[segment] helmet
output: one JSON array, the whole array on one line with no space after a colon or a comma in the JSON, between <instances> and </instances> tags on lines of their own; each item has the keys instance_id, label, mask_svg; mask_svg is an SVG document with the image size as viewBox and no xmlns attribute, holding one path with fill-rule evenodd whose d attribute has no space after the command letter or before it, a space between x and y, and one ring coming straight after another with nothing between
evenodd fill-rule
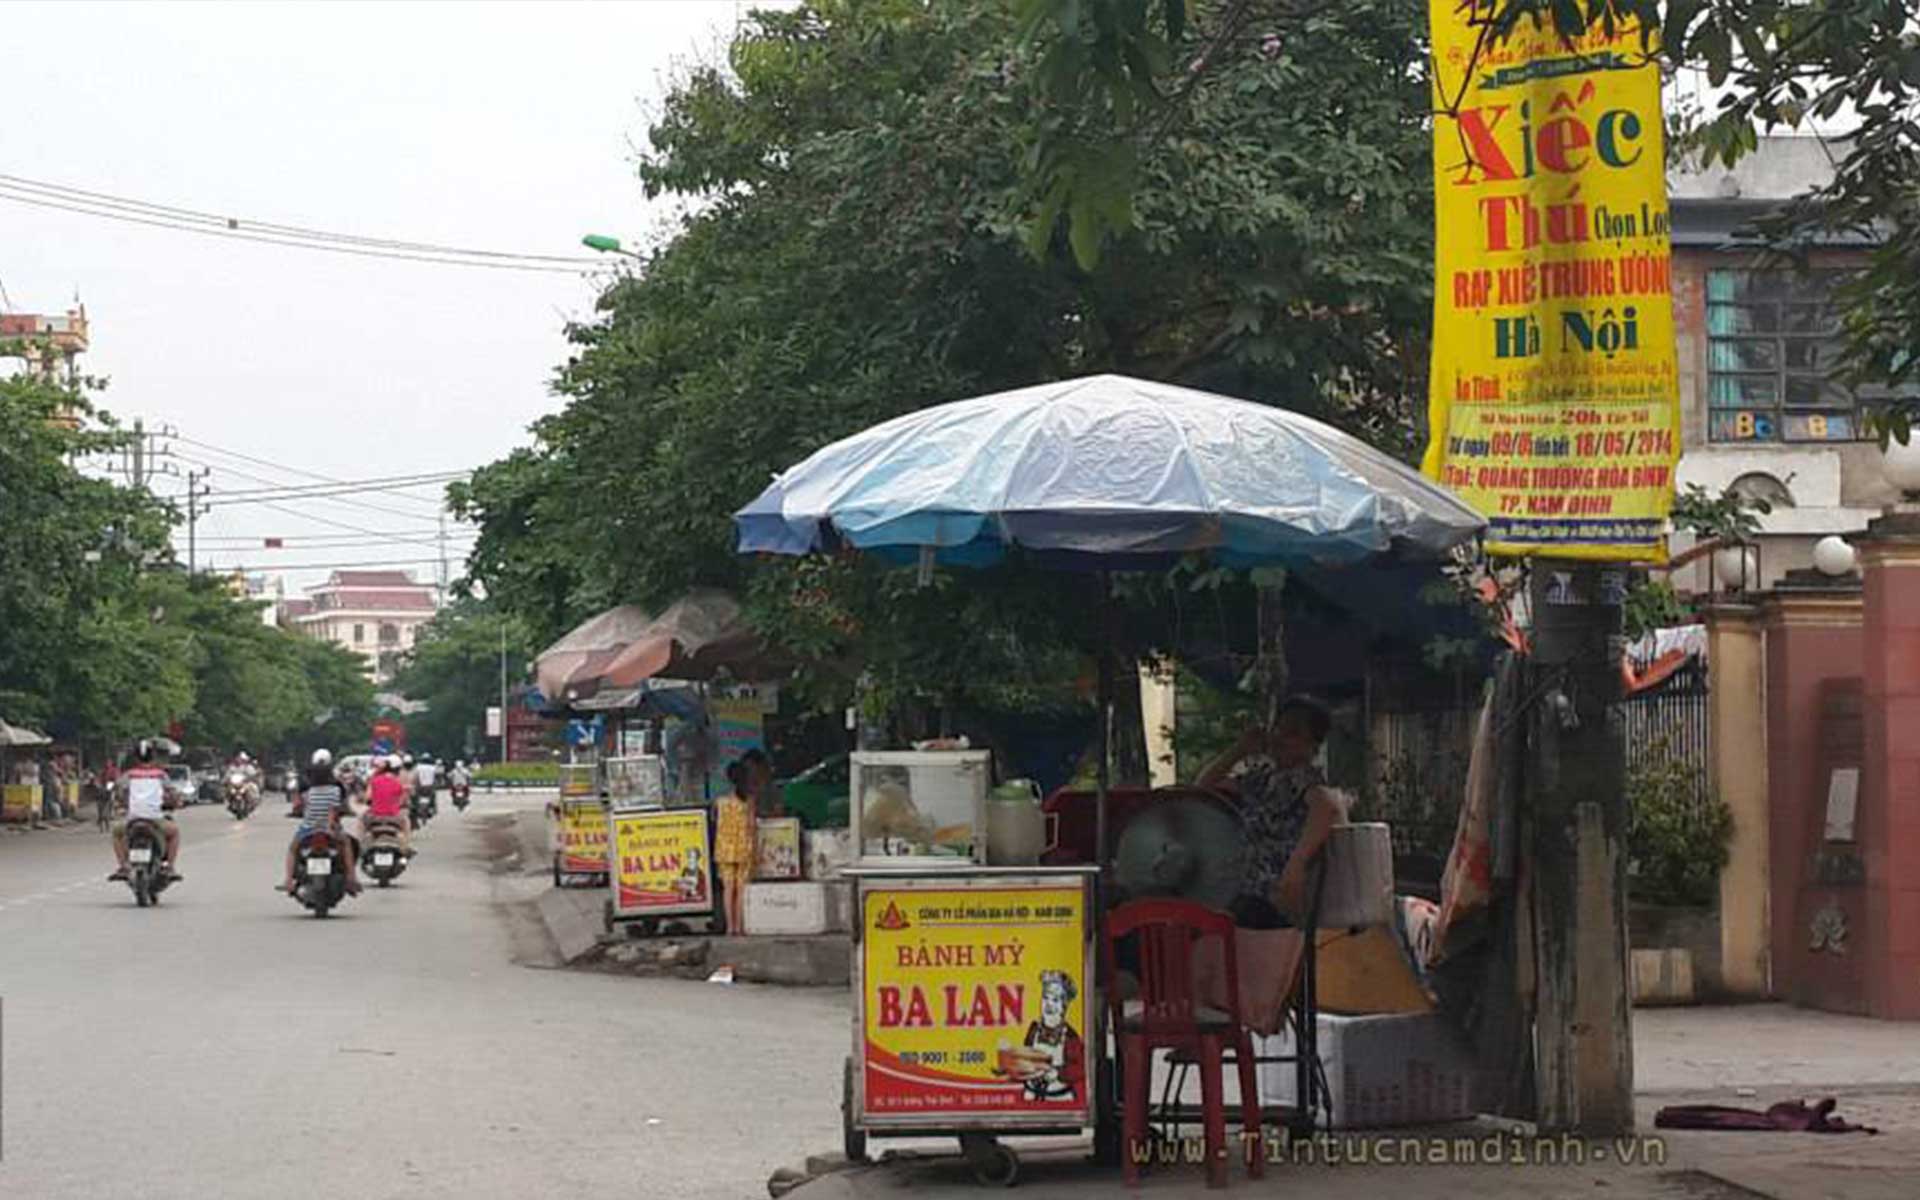
<instances>
[{"instance_id":1,"label":"helmet","mask_svg":"<svg viewBox=\"0 0 1920 1200\"><path fill-rule=\"evenodd\" d=\"M389 770L399 771L403 765L402 758L398 755L390 755L384 760Z\"/></svg>"},{"instance_id":2,"label":"helmet","mask_svg":"<svg viewBox=\"0 0 1920 1200\"><path fill-rule=\"evenodd\" d=\"M153 741L143 738L137 745L137 757L141 762L150 763L154 761L158 755L157 747Z\"/></svg>"},{"instance_id":3,"label":"helmet","mask_svg":"<svg viewBox=\"0 0 1920 1200\"><path fill-rule=\"evenodd\" d=\"M332 764L333 757L329 749L319 748L314 751L310 760L311 767L324 768Z\"/></svg>"},{"instance_id":4,"label":"helmet","mask_svg":"<svg viewBox=\"0 0 1920 1200\"><path fill-rule=\"evenodd\" d=\"M412 755L407 755L402 759L403 765L412 766L415 760Z\"/></svg>"}]
</instances>

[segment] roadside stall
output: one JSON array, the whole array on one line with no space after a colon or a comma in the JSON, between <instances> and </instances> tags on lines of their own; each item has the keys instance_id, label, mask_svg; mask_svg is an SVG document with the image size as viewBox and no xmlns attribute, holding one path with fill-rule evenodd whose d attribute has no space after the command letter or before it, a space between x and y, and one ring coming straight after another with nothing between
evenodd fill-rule
<instances>
[{"instance_id":1,"label":"roadside stall","mask_svg":"<svg viewBox=\"0 0 1920 1200\"><path fill-rule=\"evenodd\" d=\"M1161 569L1196 560L1232 567L1344 568L1405 554L1433 556L1473 540L1485 524L1477 514L1403 465L1344 434L1289 411L1142 380L1098 375L918 410L827 446L787 471L735 516L739 553L797 555L851 549L916 564L924 579L938 566L985 567L1005 562L1100 573ZM866 1137L957 1131L982 1178L1009 1181L1019 1162L994 1135L1094 1130L1096 1155L1118 1161L1116 1079L1095 972L1103 876L1113 868L1107 804L1113 683L1112 653L1101 653L1092 862L1048 871L985 868L985 839L974 839L966 856L938 854L941 828L921 816L921 839L882 829L878 854L868 839L869 809L889 802L854 780L855 825L864 853L858 866L856 1020L844 1085L848 1152L862 1152ZM1077 885L1085 915L1047 936L1085 938L1081 976L1058 981L1050 1004L1079 1016L1086 1094L1036 1111L1007 1080L1040 1072L1052 1097L1055 1052L1043 1068L997 1031L1032 1018L1034 998L1013 978L982 991L965 981L1009 952L1011 930L1025 942L1037 910L1058 916ZM1285 692L1276 599L1271 624L1263 604L1260 674L1271 712ZM902 926L939 931L950 921L957 940L940 943L901 945ZM1035 897L977 897L1017 882ZM1304 1110L1317 1108L1310 1077ZM930 971L931 989L912 974Z\"/></svg>"},{"instance_id":2,"label":"roadside stall","mask_svg":"<svg viewBox=\"0 0 1920 1200\"><path fill-rule=\"evenodd\" d=\"M15 754L16 750L40 748L50 745L51 739L38 732L9 724L0 719L0 820L11 823L29 823L38 819L41 812L42 796L37 774L30 780L18 775L22 764L32 765L30 759Z\"/></svg>"}]
</instances>

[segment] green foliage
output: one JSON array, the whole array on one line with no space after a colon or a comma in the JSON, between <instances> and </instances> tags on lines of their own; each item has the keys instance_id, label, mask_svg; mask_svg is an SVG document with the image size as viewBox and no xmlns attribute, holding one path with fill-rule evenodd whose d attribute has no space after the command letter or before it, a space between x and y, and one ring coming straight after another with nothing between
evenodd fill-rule
<instances>
[{"instance_id":1,"label":"green foliage","mask_svg":"<svg viewBox=\"0 0 1920 1200\"><path fill-rule=\"evenodd\" d=\"M1759 133L1847 128L1847 135L1826 142L1836 165L1834 180L1759 223L1759 230L1776 250L1794 259L1818 235L1873 235L1880 239L1863 270L1840 290L1847 340L1842 377L1852 385L1903 389L1903 396L1887 401L1876 422L1883 445L1890 436L1904 443L1920 406L1915 389L1920 382L1920 279L1920 165L1920 32L1911 0L1592 0L1502 0L1498 21L1508 29L1521 20L1550 24L1562 34L1576 34L1594 20L1608 23L1632 17L1658 36L1661 52L1674 66L1700 68L1721 99L1689 139L1705 161L1732 164L1757 149Z\"/></svg>"},{"instance_id":2,"label":"green foliage","mask_svg":"<svg viewBox=\"0 0 1920 1200\"><path fill-rule=\"evenodd\" d=\"M558 786L560 766L557 762L512 762L508 763L488 763L473 769L473 780L476 784L493 783L512 783L543 786Z\"/></svg>"},{"instance_id":3,"label":"green foliage","mask_svg":"<svg viewBox=\"0 0 1920 1200\"><path fill-rule=\"evenodd\" d=\"M1675 526L1693 534L1698 541L1717 540L1732 543L1748 543L1761 531L1760 517L1771 512L1771 504L1763 499L1742 495L1730 487L1716 495L1708 492L1702 485L1689 483L1674 499L1670 515Z\"/></svg>"},{"instance_id":4,"label":"green foliage","mask_svg":"<svg viewBox=\"0 0 1920 1200\"><path fill-rule=\"evenodd\" d=\"M1089 265L1067 231L1028 252L1033 170L1061 130L1104 136L1125 105L1109 92L1058 92L1033 29L1005 5L959 0L839 0L747 15L734 36L727 65L696 68L669 93L639 171L648 193L681 200L690 214L638 269L602 294L597 318L570 331L576 350L557 378L566 409L536 425L537 446L486 468L451 498L481 529L469 581L544 641L618 600L663 607L697 584L735 588L769 635L827 659L815 694L844 699L867 670L875 698L955 696L993 686L1035 706L1077 702L1042 683L1085 673L1082 657L1101 643L1079 584L999 576L914 588L911 578L856 567L750 563L733 554L731 516L780 471L827 442L928 404L1085 373L1113 371L1220 390L1312 413L1411 459L1424 386L1432 236L1421 34L1425 9L1411 0L1354 0L1293 31L1283 51L1252 38L1220 42L1205 72L1179 78L1180 120L1131 143L1124 226ZM1146 70L1166 92L1177 68L1121 51L1125 71Z\"/></svg>"},{"instance_id":5,"label":"green foliage","mask_svg":"<svg viewBox=\"0 0 1920 1200\"><path fill-rule=\"evenodd\" d=\"M1636 901L1675 906L1706 906L1716 901L1718 872L1727 863L1734 818L1725 804L1704 790L1699 770L1672 753L1666 741L1657 741L1629 770L1627 787L1632 816L1629 838L1631 893Z\"/></svg>"},{"instance_id":6,"label":"green foliage","mask_svg":"<svg viewBox=\"0 0 1920 1200\"><path fill-rule=\"evenodd\" d=\"M468 598L447 606L421 629L392 686L410 700L424 702L427 710L407 717L409 747L448 759L471 757L484 736L486 707L499 704L504 633L507 679L514 681L524 679L535 645L523 621L500 614L492 603Z\"/></svg>"},{"instance_id":7,"label":"green foliage","mask_svg":"<svg viewBox=\"0 0 1920 1200\"><path fill-rule=\"evenodd\" d=\"M1652 631L1685 623L1693 618L1691 610L1680 600L1669 582L1663 579L1642 579L1628 590L1623 605L1623 632L1628 641L1636 641Z\"/></svg>"}]
</instances>

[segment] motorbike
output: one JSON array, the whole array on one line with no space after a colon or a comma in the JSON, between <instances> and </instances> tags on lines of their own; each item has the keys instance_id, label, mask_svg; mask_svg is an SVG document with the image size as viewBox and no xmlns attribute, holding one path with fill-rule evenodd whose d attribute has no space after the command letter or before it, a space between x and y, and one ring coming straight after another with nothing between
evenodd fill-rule
<instances>
[{"instance_id":1,"label":"motorbike","mask_svg":"<svg viewBox=\"0 0 1920 1200\"><path fill-rule=\"evenodd\" d=\"M424 828L428 821L437 814L437 802L433 790L422 787L415 789L411 796L409 810L413 825L416 830Z\"/></svg>"},{"instance_id":2,"label":"motorbike","mask_svg":"<svg viewBox=\"0 0 1920 1200\"><path fill-rule=\"evenodd\" d=\"M360 858L364 872L381 887L387 887L405 871L412 853L404 847L402 841L402 827L397 820L369 817L365 821L367 843Z\"/></svg>"},{"instance_id":3,"label":"motorbike","mask_svg":"<svg viewBox=\"0 0 1920 1200\"><path fill-rule=\"evenodd\" d=\"M324 918L346 896L346 844L343 837L318 830L305 833L296 848L294 877L296 898L318 918Z\"/></svg>"},{"instance_id":4,"label":"motorbike","mask_svg":"<svg viewBox=\"0 0 1920 1200\"><path fill-rule=\"evenodd\" d=\"M258 791L242 771L231 771L226 778L224 788L227 807L236 820L244 820L258 805Z\"/></svg>"},{"instance_id":5,"label":"motorbike","mask_svg":"<svg viewBox=\"0 0 1920 1200\"><path fill-rule=\"evenodd\" d=\"M174 881L165 866L165 836L157 822L137 818L127 823L128 883L134 894L138 908L158 904L160 893Z\"/></svg>"},{"instance_id":6,"label":"motorbike","mask_svg":"<svg viewBox=\"0 0 1920 1200\"><path fill-rule=\"evenodd\" d=\"M469 802L470 792L470 784L462 783L455 783L450 785L451 798L457 810L464 812Z\"/></svg>"}]
</instances>

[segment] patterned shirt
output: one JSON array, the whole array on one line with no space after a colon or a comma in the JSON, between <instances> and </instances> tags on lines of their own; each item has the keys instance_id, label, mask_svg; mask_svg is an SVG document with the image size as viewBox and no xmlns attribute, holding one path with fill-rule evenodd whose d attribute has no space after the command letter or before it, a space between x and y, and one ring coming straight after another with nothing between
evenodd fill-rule
<instances>
[{"instance_id":1,"label":"patterned shirt","mask_svg":"<svg viewBox=\"0 0 1920 1200\"><path fill-rule=\"evenodd\" d=\"M343 793L337 785L327 784L308 787L304 795L302 831L330 830L343 802Z\"/></svg>"},{"instance_id":2,"label":"patterned shirt","mask_svg":"<svg viewBox=\"0 0 1920 1200\"><path fill-rule=\"evenodd\" d=\"M1304 833L1310 809L1308 797L1311 790L1326 783L1319 769L1310 763L1282 770L1270 758L1248 758L1234 775L1239 787L1239 807L1246 829L1249 847L1244 888L1247 894L1267 897Z\"/></svg>"}]
</instances>

